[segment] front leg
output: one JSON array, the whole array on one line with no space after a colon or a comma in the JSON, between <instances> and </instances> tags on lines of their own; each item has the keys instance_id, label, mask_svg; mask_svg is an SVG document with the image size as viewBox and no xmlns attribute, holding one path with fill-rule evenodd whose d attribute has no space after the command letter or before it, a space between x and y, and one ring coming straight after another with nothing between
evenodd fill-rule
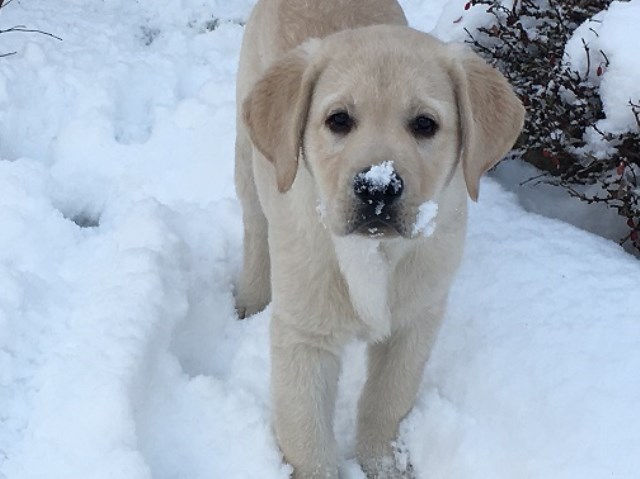
<instances>
[{"instance_id":1,"label":"front leg","mask_svg":"<svg viewBox=\"0 0 640 479\"><path fill-rule=\"evenodd\" d=\"M271 352L272 356L271 377L276 436L286 461L294 467L293 479L338 479L338 462L336 442L333 433L333 422L337 385L340 368L340 351L331 340L302 332L292 324L274 314L271 325Z\"/></svg>"},{"instance_id":2,"label":"front leg","mask_svg":"<svg viewBox=\"0 0 640 479\"><path fill-rule=\"evenodd\" d=\"M407 415L414 403L422 378L424 366L431 350L443 315L444 301L439 306L422 317L416 319L395 332L383 342L370 345L368 351L368 377L359 401L358 410L358 427L357 454L359 463L369 478L381 479L412 478L410 471L400 471L396 468L392 443L396 440L400 421Z\"/></svg>"},{"instance_id":3,"label":"front leg","mask_svg":"<svg viewBox=\"0 0 640 479\"><path fill-rule=\"evenodd\" d=\"M236 297L236 309L240 319L250 316L264 309L271 300L270 265L270 259L268 247L268 224L258 196L252 162L252 146L248 136L243 126L239 124L237 128L235 175L236 192L242 206L244 232L243 241L243 259Z\"/></svg>"}]
</instances>

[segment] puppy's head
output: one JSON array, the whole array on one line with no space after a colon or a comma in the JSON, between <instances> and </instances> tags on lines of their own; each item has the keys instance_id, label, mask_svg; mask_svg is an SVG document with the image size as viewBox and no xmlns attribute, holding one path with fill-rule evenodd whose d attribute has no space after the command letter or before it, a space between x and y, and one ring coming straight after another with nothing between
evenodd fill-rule
<instances>
[{"instance_id":1,"label":"puppy's head","mask_svg":"<svg viewBox=\"0 0 640 479\"><path fill-rule=\"evenodd\" d=\"M524 109L503 76L471 52L459 46L445 44L424 33L400 26L374 26L337 33L321 41L315 40L290 52L272 66L256 84L244 103L243 116L254 145L275 166L278 190L285 192L293 185L301 155L315 182L318 196L325 206L327 224L336 235L359 234L370 236L413 236L421 205L438 199L461 163L470 198L477 200L480 177L509 151L522 128Z\"/></svg>"}]
</instances>

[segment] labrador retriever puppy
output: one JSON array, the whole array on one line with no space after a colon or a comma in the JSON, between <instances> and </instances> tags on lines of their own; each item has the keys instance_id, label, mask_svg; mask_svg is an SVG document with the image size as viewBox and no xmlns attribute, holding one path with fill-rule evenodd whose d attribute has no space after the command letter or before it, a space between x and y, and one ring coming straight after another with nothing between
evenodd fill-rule
<instances>
[{"instance_id":1,"label":"labrador retriever puppy","mask_svg":"<svg viewBox=\"0 0 640 479\"><path fill-rule=\"evenodd\" d=\"M275 435L285 458L294 468L294 479L338 478L338 456L333 431L333 416L342 347L355 337L368 341L368 377L358 404L356 457L369 478L409 477L395 466L393 445L400 422L411 409L421 381L422 373L442 320L451 283L461 257L465 232L467 195L477 200L480 177L503 157L513 145L523 125L524 109L501 74L464 47L446 44L408 27L401 6L394 0L259 0L247 25L242 47L237 84L238 117L236 155L236 187L244 212L244 262L236 298L239 315L249 316L272 302L271 337L271 377Z\"/></svg>"}]
</instances>

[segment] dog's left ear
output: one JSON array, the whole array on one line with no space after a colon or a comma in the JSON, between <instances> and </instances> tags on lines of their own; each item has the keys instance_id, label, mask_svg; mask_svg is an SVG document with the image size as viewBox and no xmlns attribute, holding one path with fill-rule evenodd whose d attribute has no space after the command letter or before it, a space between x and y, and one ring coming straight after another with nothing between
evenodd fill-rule
<instances>
[{"instance_id":1,"label":"dog's left ear","mask_svg":"<svg viewBox=\"0 0 640 479\"><path fill-rule=\"evenodd\" d=\"M513 146L523 127L525 112L524 108L504 76L467 48L459 45L452 45L448 47L454 51L454 60L450 69L456 95L460 121L462 148L462 160L465 179L469 195L475 202L478 198L480 177L488 170L500 161Z\"/></svg>"},{"instance_id":2,"label":"dog's left ear","mask_svg":"<svg viewBox=\"0 0 640 479\"><path fill-rule=\"evenodd\" d=\"M257 82L243 103L243 119L247 127L251 139L256 148L274 165L278 190L283 193L290 189L295 179L298 167L298 158L307 119L313 88L318 75L317 68L311 63L310 58L319 41L315 40L295 49L288 53L272 65Z\"/></svg>"}]
</instances>

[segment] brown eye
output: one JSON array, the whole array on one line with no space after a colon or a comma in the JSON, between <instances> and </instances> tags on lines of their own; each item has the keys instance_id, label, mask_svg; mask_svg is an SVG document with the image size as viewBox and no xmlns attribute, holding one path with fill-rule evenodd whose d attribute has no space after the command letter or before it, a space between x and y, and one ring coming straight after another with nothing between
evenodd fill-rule
<instances>
[{"instance_id":1,"label":"brown eye","mask_svg":"<svg viewBox=\"0 0 640 479\"><path fill-rule=\"evenodd\" d=\"M339 134L347 134L352 130L354 125L354 121L348 113L344 111L339 111L332 114L326 119L325 123L328 128L334 133Z\"/></svg>"},{"instance_id":2,"label":"brown eye","mask_svg":"<svg viewBox=\"0 0 640 479\"><path fill-rule=\"evenodd\" d=\"M410 128L413 134L417 137L427 138L433 136L436 132L438 128L438 124L431 118L427 116L421 115L413 119L410 124Z\"/></svg>"}]
</instances>

